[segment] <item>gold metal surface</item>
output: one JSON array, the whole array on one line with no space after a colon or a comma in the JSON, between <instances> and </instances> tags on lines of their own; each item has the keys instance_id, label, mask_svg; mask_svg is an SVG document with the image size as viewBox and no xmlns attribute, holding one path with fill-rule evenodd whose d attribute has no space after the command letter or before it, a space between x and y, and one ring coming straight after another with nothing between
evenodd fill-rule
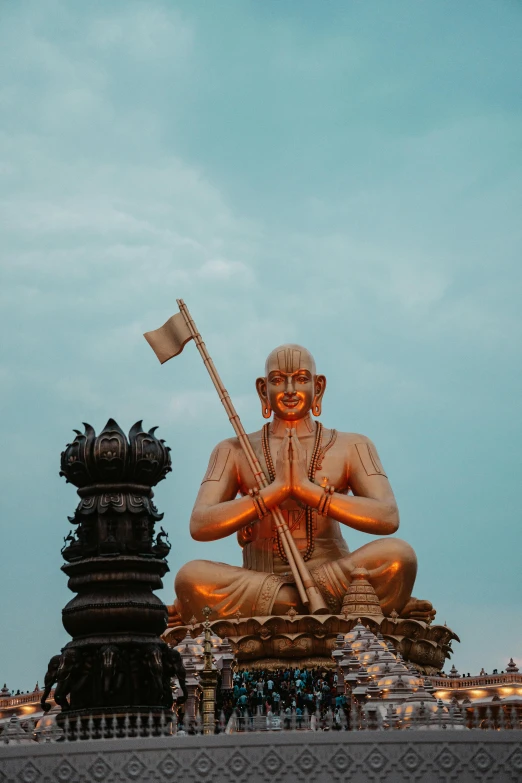
<instances>
[{"instance_id":1,"label":"gold metal surface","mask_svg":"<svg viewBox=\"0 0 522 783\"><path fill-rule=\"evenodd\" d=\"M269 482L253 449L230 398L192 318L183 300L177 300L179 307L187 328L193 338L235 431L244 455L257 485L250 487L248 493L254 501L254 507L258 517L268 516L264 497L260 496L259 489L268 487ZM307 606L312 614L327 613L328 609L295 543L278 503L277 502L270 505L271 517L277 532L278 540L284 549L285 559L289 565L300 600Z\"/></svg>"},{"instance_id":2,"label":"gold metal surface","mask_svg":"<svg viewBox=\"0 0 522 783\"><path fill-rule=\"evenodd\" d=\"M312 416L320 416L327 378L317 373L313 356L300 345L285 345L274 349L267 359L264 375L255 381L263 417L271 420L267 430L246 435L195 326L188 316L191 332L238 436L222 441L214 449L191 515L190 528L194 540L213 541L236 533L243 550L243 568L203 560L193 561L180 568L175 583L177 597L175 609L185 624L194 615L200 619L203 607L209 605L218 617L230 617L239 611L244 617L283 614L291 607L303 614L325 611L339 614L355 568L365 568L385 617L396 611L400 616L429 621L436 615L431 604L411 597L417 569L416 554L406 542L396 538L379 538L351 553L341 534L340 524L377 536L388 536L398 531L399 515L394 495L373 443L363 435L339 432L322 427L320 447ZM320 599L312 610L311 605L319 594Z\"/></svg>"},{"instance_id":3,"label":"gold metal surface","mask_svg":"<svg viewBox=\"0 0 522 783\"><path fill-rule=\"evenodd\" d=\"M361 623L375 634L380 634L400 652L404 659L414 664L418 670L426 674L432 674L442 671L447 658L451 657L453 641L459 641L458 636L447 627L408 618L393 619L374 612L374 607L370 605L369 610L357 618L350 610L344 615L300 615L291 608L284 616L244 617L218 617L210 622L211 632L221 639L227 639L240 666L258 666L260 661L273 660L285 660L284 666L297 666L296 661L310 658L322 665L329 660L340 634L345 635L352 632ZM187 637L200 638L204 630L204 623L197 623L193 628L179 625L168 629L162 637L171 647L186 643ZM359 582L355 573L351 588ZM364 590L368 596L368 584Z\"/></svg>"}]
</instances>

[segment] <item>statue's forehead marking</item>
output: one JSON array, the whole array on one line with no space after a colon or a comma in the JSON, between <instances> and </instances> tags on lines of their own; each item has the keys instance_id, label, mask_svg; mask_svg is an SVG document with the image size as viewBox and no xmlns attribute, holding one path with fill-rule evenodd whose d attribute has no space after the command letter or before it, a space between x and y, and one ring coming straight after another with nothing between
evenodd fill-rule
<instances>
[{"instance_id":1,"label":"statue's forehead marking","mask_svg":"<svg viewBox=\"0 0 522 783\"><path fill-rule=\"evenodd\" d=\"M297 349L286 348L286 349L277 352L278 364L280 371L288 373L296 372L300 368L301 356L301 351Z\"/></svg>"}]
</instances>

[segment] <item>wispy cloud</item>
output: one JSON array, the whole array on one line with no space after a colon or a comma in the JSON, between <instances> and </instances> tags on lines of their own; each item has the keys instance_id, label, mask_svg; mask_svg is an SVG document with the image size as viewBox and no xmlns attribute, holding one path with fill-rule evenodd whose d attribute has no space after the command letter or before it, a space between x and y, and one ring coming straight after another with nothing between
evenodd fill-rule
<instances>
[{"instance_id":1,"label":"wispy cloud","mask_svg":"<svg viewBox=\"0 0 522 783\"><path fill-rule=\"evenodd\" d=\"M0 307L3 335L0 371L5 447L2 459L7 515L2 522L6 551L19 547L19 535L33 537L32 553L25 554L27 567L37 573L43 559L57 564L49 596L20 588L19 601L33 607L34 618L47 616L49 602L59 609L67 599L58 566L59 546L72 496L61 492L55 462L72 429L86 419L99 429L111 415L127 427L141 417L172 445L175 472L159 489L166 523L180 541L170 567L202 555L237 562L237 547L233 538L206 548L191 541L186 527L192 502L213 444L232 432L196 351L189 345L180 357L161 368L142 335L174 314L177 296L187 300L248 430L260 427L254 383L269 350L283 341L309 344L329 380L323 419L339 429L357 429L373 436L402 494L404 536L416 538L422 574L431 574L426 590L440 591L439 611L459 633L459 621L469 630L467 650L482 644L476 623L467 625L468 599L483 612L475 573L492 573L491 562L504 565L488 588L494 604L517 603L515 545L519 489L515 451L519 436L521 247L520 106L517 89L520 15L508 6L479 12L467 0L452 9L452 25L438 3L396 3L376 16L368 5L331 2L328 15L304 5L296 15L291 4L222 4L217 15L204 4L155 1L80 5L53 0L5 5L1 27L0 219L2 226ZM19 678L43 665L28 637L20 640L20 661L8 663ZM18 582L17 558L6 558L2 576L9 586ZM495 631L510 655L509 627ZM15 607L7 606L3 627L13 627ZM471 544L479 554L452 562L453 553L468 552ZM434 559L444 564L445 580L430 566ZM492 667L501 644L488 648ZM54 654L55 637L44 642ZM349 542L363 540L345 530Z\"/></svg>"}]
</instances>

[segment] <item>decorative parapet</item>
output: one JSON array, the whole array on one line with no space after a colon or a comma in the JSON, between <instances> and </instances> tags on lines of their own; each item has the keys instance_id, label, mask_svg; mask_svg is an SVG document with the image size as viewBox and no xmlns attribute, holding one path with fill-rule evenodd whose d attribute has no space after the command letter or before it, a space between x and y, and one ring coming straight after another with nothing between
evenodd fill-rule
<instances>
[{"instance_id":1,"label":"decorative parapet","mask_svg":"<svg viewBox=\"0 0 522 783\"><path fill-rule=\"evenodd\" d=\"M36 704L38 703L43 692L43 689L35 692L11 696L0 699L0 711L9 708L21 705ZM54 688L50 693L49 698L52 698L54 694Z\"/></svg>"},{"instance_id":2,"label":"decorative parapet","mask_svg":"<svg viewBox=\"0 0 522 783\"><path fill-rule=\"evenodd\" d=\"M486 675L471 677L450 678L448 677L429 677L434 687L447 690L484 687L495 685L503 686L504 685L520 685L522 688L522 673L506 674L496 675Z\"/></svg>"},{"instance_id":3,"label":"decorative parapet","mask_svg":"<svg viewBox=\"0 0 522 783\"><path fill-rule=\"evenodd\" d=\"M172 781L192 781L249 783L323 781L370 780L374 783L394 783L399 780L420 783L451 780L504 783L518 783L522 776L522 752L519 731L445 731L386 732L382 731L340 732L289 731L249 733L231 735L155 737L70 743L60 742L0 745L0 767L6 780L40 783L51 780L70 781L99 781L105 783L130 783L137 780Z\"/></svg>"}]
</instances>

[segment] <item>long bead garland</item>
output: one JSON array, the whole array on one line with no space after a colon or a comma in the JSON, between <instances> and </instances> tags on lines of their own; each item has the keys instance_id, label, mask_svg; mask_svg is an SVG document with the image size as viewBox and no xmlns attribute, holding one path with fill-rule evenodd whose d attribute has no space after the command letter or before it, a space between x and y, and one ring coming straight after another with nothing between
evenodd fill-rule
<instances>
[{"instance_id":1,"label":"long bead garland","mask_svg":"<svg viewBox=\"0 0 522 783\"><path fill-rule=\"evenodd\" d=\"M323 431L323 426L320 422L316 422L316 429L315 440L308 472L308 477L310 481L314 481L321 450ZM275 479L275 469L270 449L269 438L269 431L270 423L268 422L263 426L262 435L262 446L264 458L266 463L269 477L271 484ZM313 515L314 510L311 506L306 506L306 533L307 545L303 557L305 561L310 559L314 550L315 543L314 538ZM278 553L283 563L288 564L279 534L277 533L277 543Z\"/></svg>"}]
</instances>

